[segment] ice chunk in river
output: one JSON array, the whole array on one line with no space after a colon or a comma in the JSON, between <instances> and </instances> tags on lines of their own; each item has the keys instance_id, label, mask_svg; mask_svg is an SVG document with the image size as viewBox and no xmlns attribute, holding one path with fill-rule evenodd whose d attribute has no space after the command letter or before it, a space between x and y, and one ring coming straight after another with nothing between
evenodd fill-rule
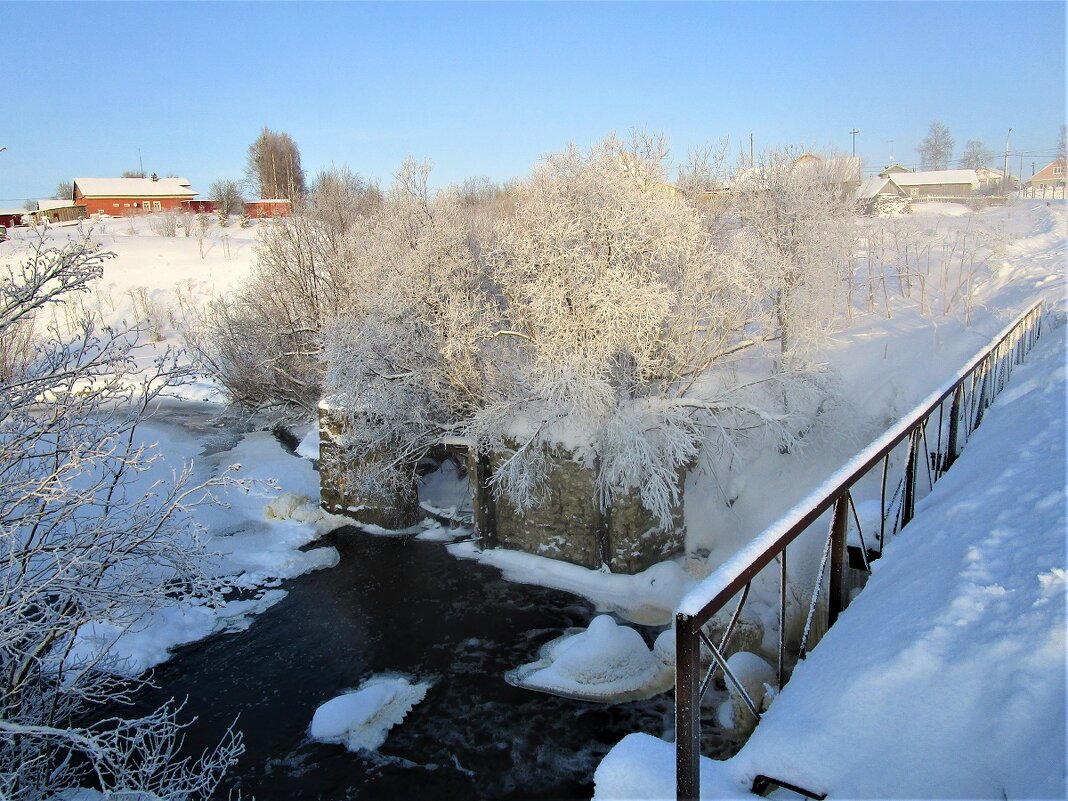
<instances>
[{"instance_id":1,"label":"ice chunk in river","mask_svg":"<svg viewBox=\"0 0 1068 801\"><path fill-rule=\"evenodd\" d=\"M620 626L607 614L595 617L586 630L566 634L543 647L538 661L520 667L506 674L506 680L516 686L583 700L613 702L647 698L669 689L673 681L673 670L654 656L638 632L626 626Z\"/></svg>"},{"instance_id":2,"label":"ice chunk in river","mask_svg":"<svg viewBox=\"0 0 1068 801\"><path fill-rule=\"evenodd\" d=\"M402 676L372 676L360 688L337 697L320 706L315 712L310 727L310 736L316 741L343 744L350 752L362 749L375 750L385 742L389 730L403 720L409 711L425 697L430 683L411 683Z\"/></svg>"}]
</instances>

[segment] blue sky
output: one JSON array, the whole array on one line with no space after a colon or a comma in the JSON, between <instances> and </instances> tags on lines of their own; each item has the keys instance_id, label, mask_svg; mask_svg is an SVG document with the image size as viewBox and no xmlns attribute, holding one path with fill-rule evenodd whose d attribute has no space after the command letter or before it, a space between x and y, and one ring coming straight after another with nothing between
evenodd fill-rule
<instances>
[{"instance_id":1,"label":"blue sky","mask_svg":"<svg viewBox=\"0 0 1068 801\"><path fill-rule=\"evenodd\" d=\"M1065 2L446 3L7 3L0 10L0 147L0 207L51 194L57 182L77 176L107 177L138 166L138 148L147 172L184 174L202 194L215 178L241 178L248 146L264 125L290 134L298 143L307 172L341 164L385 184L405 156L431 159L437 186L483 174L497 181L525 175L540 158L571 143L582 146L638 128L665 133L679 161L690 148L729 139L732 154L754 137L756 149L792 144L849 152L855 126L857 153L877 170L893 155L906 165L918 161L915 150L933 119L947 124L957 141L957 157L968 139L978 138L1000 154L1010 125L1012 153L1024 152L1024 176L1051 159L1065 116Z\"/></svg>"}]
</instances>

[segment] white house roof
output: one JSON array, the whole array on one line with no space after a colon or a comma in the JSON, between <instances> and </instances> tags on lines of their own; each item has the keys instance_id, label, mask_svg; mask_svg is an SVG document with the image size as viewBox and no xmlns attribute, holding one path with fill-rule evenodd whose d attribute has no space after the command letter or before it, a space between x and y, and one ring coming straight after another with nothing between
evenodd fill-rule
<instances>
[{"instance_id":1,"label":"white house roof","mask_svg":"<svg viewBox=\"0 0 1068 801\"><path fill-rule=\"evenodd\" d=\"M969 169L923 171L908 173L897 173L891 174L889 179L901 187L952 184L968 184L974 188L980 183L975 170Z\"/></svg>"},{"instance_id":2,"label":"white house roof","mask_svg":"<svg viewBox=\"0 0 1068 801\"><path fill-rule=\"evenodd\" d=\"M861 184L856 193L857 200L870 200L884 191L891 182L889 178L875 176L867 179ZM891 189L892 195L897 193Z\"/></svg>"},{"instance_id":3,"label":"white house roof","mask_svg":"<svg viewBox=\"0 0 1068 801\"><path fill-rule=\"evenodd\" d=\"M171 197L178 196L192 198L198 193L190 187L187 178L161 178L155 181L149 178L74 178L74 184L84 197Z\"/></svg>"},{"instance_id":4,"label":"white house roof","mask_svg":"<svg viewBox=\"0 0 1068 801\"><path fill-rule=\"evenodd\" d=\"M0 208L0 216L17 215L22 215L29 213L23 208Z\"/></svg>"},{"instance_id":5,"label":"white house roof","mask_svg":"<svg viewBox=\"0 0 1068 801\"><path fill-rule=\"evenodd\" d=\"M64 199L41 199L37 201L37 211L46 211L66 207L70 207L75 205L74 200Z\"/></svg>"}]
</instances>

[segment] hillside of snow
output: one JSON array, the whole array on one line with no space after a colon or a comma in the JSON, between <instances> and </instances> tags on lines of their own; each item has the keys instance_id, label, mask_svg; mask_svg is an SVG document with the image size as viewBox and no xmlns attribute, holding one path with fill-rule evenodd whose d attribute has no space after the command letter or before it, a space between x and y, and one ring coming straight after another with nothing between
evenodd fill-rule
<instances>
[{"instance_id":1,"label":"hillside of snow","mask_svg":"<svg viewBox=\"0 0 1068 801\"><path fill-rule=\"evenodd\" d=\"M917 508L917 518L888 545L865 588L794 674L739 754L724 762L701 759L702 798L745 798L756 774L767 775L833 798L1065 798L1066 621L1065 326L1058 326L1048 325L1038 346L986 415L958 461ZM602 762L596 773L596 800L675 798L675 745L641 733L623 739Z\"/></svg>"}]
</instances>

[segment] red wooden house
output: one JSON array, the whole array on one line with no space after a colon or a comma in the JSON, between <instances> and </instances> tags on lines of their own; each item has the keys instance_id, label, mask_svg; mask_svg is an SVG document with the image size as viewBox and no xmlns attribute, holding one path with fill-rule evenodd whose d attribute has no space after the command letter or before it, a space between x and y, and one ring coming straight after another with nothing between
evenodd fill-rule
<instances>
[{"instance_id":1,"label":"red wooden house","mask_svg":"<svg viewBox=\"0 0 1068 801\"><path fill-rule=\"evenodd\" d=\"M193 199L198 193L191 188L186 178L167 178L159 179L153 178L75 178L73 182L75 203L86 207L88 214L100 213L116 216L121 216L167 210L182 210L182 202Z\"/></svg>"}]
</instances>

